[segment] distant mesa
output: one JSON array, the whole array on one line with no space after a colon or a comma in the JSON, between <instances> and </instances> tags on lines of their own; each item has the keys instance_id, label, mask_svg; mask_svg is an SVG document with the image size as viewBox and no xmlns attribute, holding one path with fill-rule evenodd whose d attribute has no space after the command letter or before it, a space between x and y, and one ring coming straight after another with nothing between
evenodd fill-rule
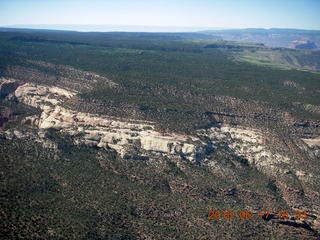
<instances>
[{"instance_id":1,"label":"distant mesa","mask_svg":"<svg viewBox=\"0 0 320 240\"><path fill-rule=\"evenodd\" d=\"M293 42L292 40L292 44L291 42L290 48L297 49L304 49L306 50L317 49L317 45L313 42L309 40L294 40Z\"/></svg>"}]
</instances>

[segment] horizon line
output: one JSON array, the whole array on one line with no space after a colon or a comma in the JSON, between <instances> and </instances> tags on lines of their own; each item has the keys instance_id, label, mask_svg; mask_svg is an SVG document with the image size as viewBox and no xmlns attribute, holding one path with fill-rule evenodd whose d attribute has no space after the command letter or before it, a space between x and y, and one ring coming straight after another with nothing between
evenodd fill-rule
<instances>
[{"instance_id":1,"label":"horizon line","mask_svg":"<svg viewBox=\"0 0 320 240\"><path fill-rule=\"evenodd\" d=\"M256 29L267 30L295 30L316 31L320 31L320 29L295 28L273 27L245 27L241 28L223 27L204 27L198 26L200 27L190 26L160 26L154 25L156 26L148 25L127 25L105 24L12 24L8 25L0 25L0 28L22 29L45 30L69 31L84 32L139 32L143 29L148 30L145 32L163 32L161 31L155 31L160 29L175 32L195 32L212 30L216 31L233 30L252 30ZM106 30L98 29L89 29L92 28L97 28L101 27L117 28L119 29L115 29ZM129 28L142 28L139 30L134 30ZM85 27L81 29L73 28L76 27ZM59 27L65 28L60 30ZM126 29L120 29L119 28L128 28ZM38 28L43 27L45 28Z\"/></svg>"}]
</instances>

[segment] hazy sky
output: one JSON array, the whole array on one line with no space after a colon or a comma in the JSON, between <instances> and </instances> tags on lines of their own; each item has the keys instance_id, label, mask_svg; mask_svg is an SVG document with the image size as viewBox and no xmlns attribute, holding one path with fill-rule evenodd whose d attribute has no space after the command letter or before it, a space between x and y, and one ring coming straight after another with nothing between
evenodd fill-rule
<instances>
[{"instance_id":1,"label":"hazy sky","mask_svg":"<svg viewBox=\"0 0 320 240\"><path fill-rule=\"evenodd\" d=\"M0 0L0 26L23 24L91 24L124 25L163 26L178 26L218 28L254 28L258 27L269 28L275 27L280 28L289 28L320 29L320 0L204 0L104 0Z\"/></svg>"}]
</instances>

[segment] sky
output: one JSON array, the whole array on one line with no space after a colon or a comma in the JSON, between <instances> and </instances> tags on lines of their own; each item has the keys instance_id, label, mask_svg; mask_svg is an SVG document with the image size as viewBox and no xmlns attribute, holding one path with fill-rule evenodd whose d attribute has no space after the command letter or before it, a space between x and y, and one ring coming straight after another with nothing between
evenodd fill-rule
<instances>
[{"instance_id":1,"label":"sky","mask_svg":"<svg viewBox=\"0 0 320 240\"><path fill-rule=\"evenodd\" d=\"M37 25L41 24L48 25L59 25L63 24L70 25L105 25L116 26L120 25L127 26L145 26L145 29L150 30L162 27L169 28L183 27L192 29L239 28L292 28L320 30L320 0L157 0L50 0L0 0L0 26L23 25Z\"/></svg>"}]
</instances>

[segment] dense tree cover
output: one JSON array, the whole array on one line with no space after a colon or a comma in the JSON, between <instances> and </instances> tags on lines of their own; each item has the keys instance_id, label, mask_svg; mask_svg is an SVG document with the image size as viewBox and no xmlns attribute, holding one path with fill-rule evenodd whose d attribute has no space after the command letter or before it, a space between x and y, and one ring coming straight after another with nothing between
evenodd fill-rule
<instances>
[{"instance_id":1,"label":"dense tree cover","mask_svg":"<svg viewBox=\"0 0 320 240\"><path fill-rule=\"evenodd\" d=\"M234 57L236 53L244 50L251 51L264 49L262 45L229 43L221 42L205 39L194 39L201 36L188 34L108 33L87 33L44 31L29 32L9 32L1 33L0 49L6 53L0 64L4 70L6 65L18 65L37 69L55 76L55 72L51 69L29 63L27 59L37 60L68 65L84 70L92 71L100 74L119 84L118 88L112 88L104 82L98 82L92 91L81 92L80 97L90 100L95 99L101 100L111 107L128 106L138 112L138 116L162 123L163 128L170 128L179 131L191 131L212 122L205 113L220 111L229 107L217 101L214 96L231 96L247 101L261 101L271 108L287 111L300 118L308 118L319 119L319 115L310 113L293 105L294 101L306 104L319 105L320 74L292 69L282 69L238 61ZM299 51L292 51L299 55L303 55L302 62L312 61L313 54L309 54L311 58ZM263 51L273 51L271 48ZM249 112L243 111L244 116ZM246 105L242 108L251 108Z\"/></svg>"},{"instance_id":2,"label":"dense tree cover","mask_svg":"<svg viewBox=\"0 0 320 240\"><path fill-rule=\"evenodd\" d=\"M1 224L0 233L7 238L58 239L244 239L298 239L302 236L293 231L288 232L271 222L266 222L261 219L222 221L209 222L207 218L209 209L244 209L248 206L257 209L268 206L277 210L288 208L278 189L274 179L268 177L249 164L247 160L236 155L225 145L207 153L208 161L213 161L226 172L217 172L205 166L193 164L184 159L173 158L157 155L136 159L131 156L121 159L114 151L74 144L71 137L56 130L50 129L46 132L45 139L58 145L56 149L45 148L31 137L24 139L5 139L0 134L0 190L1 194L0 209ZM319 106L319 74L305 71L278 69L234 60L235 51L242 51L246 47L224 47L232 45L204 40L199 36L179 34L105 33L83 33L47 31L25 31L0 33L0 62L1 76L10 76L8 69L13 66L19 66L21 71L30 70L32 76L26 72L20 80L37 81L44 76L40 83L59 84L59 69L54 67L61 64L101 74L118 84L115 88L102 78L90 88L83 89L76 99L65 104L81 110L92 105L95 111L128 118L143 118L157 122L164 129L186 132L216 124L215 112L243 117L250 113L257 117L257 123L270 118L278 122L282 111L290 111L294 116L314 118L320 117L293 107L292 102L310 103ZM1 99L0 104L8 107L20 116L27 114L38 114L37 110ZM41 61L57 64L52 67L35 63ZM23 125L23 131L36 131ZM205 46L215 43L214 48ZM256 47L250 44L249 51ZM20 124L13 121L11 126Z\"/></svg>"},{"instance_id":3,"label":"dense tree cover","mask_svg":"<svg viewBox=\"0 0 320 240\"><path fill-rule=\"evenodd\" d=\"M99 41L107 45L89 45L85 43L89 41L98 43L94 33L84 36L79 33L64 33L46 35L42 32L43 38L42 42L39 37L21 35L16 33L9 37L5 33L1 33L1 50L13 54L17 53L21 56L38 60L53 61L59 64L66 64L83 68L110 76L114 80L129 83L143 83L144 85L163 84L175 85L189 89L190 82L200 85L206 83L216 84L216 80L221 80L228 84L245 84L249 85L256 84L252 87L269 87L268 90L282 85L282 79L296 80L304 84L310 89L318 86L316 81L318 76L297 71L284 71L254 66L250 64L233 62L228 51L222 51L225 46L246 48L242 45L222 44L205 44L209 42L182 40L169 34L164 36L157 34L150 38L144 34L114 33L104 34L100 33ZM205 48L212 45L219 50L206 50ZM207 89L208 85L204 85L201 90ZM78 43L73 46L73 42ZM34 41L31 39L39 39Z\"/></svg>"},{"instance_id":4,"label":"dense tree cover","mask_svg":"<svg viewBox=\"0 0 320 240\"><path fill-rule=\"evenodd\" d=\"M280 198L271 181L251 167L240 162L226 152L216 152L213 157L233 171L242 187L242 191L230 195L230 189L236 189L232 176L221 177L213 174L206 168L185 163L182 171L173 160L159 159L157 164L129 159L123 160L116 157L114 153L83 146L74 146L64 139L68 138L51 131L50 140L57 141L60 151L55 151L42 148L40 144L25 140L8 140L0 139L1 173L2 180L0 185L1 197L0 214L2 218L0 234L7 239L27 238L31 239L141 239L145 237L156 239L191 239L220 237L226 239L256 239L258 227L260 237L266 239L278 237L285 239L299 239L294 233L288 234L277 225L257 218L249 220L234 219L209 222L207 218L209 209L243 209L249 204L259 207L271 200L275 208L286 208L286 204Z\"/></svg>"}]
</instances>

